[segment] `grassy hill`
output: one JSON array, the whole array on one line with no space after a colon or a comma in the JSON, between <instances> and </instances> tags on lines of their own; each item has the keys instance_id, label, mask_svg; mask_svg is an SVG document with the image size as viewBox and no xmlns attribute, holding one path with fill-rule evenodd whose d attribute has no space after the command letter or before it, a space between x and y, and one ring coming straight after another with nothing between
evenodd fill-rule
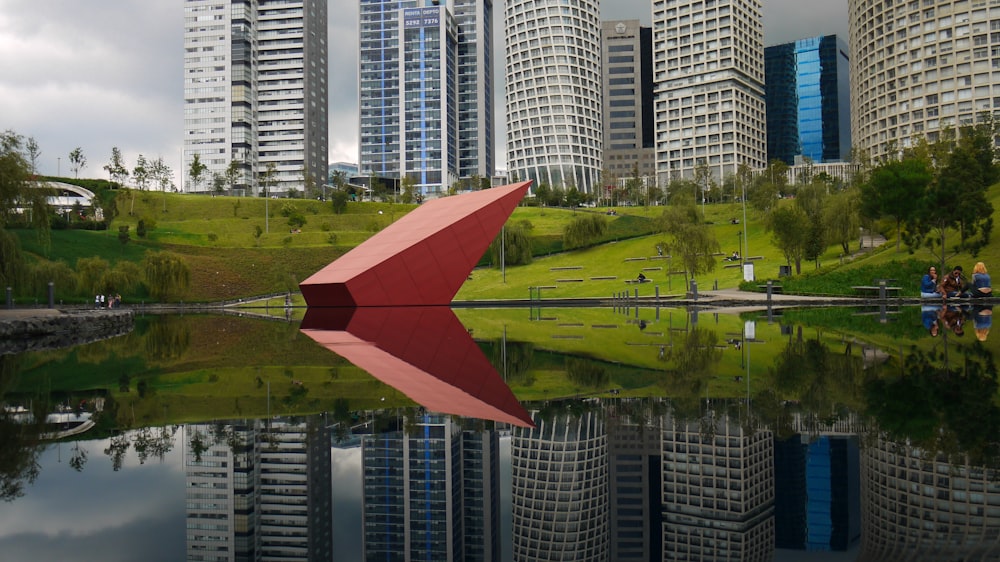
<instances>
[{"instance_id":1,"label":"grassy hill","mask_svg":"<svg viewBox=\"0 0 1000 562\"><path fill-rule=\"evenodd\" d=\"M168 250L182 256L191 271L191 287L183 300L190 302L212 301L294 290L299 282L415 208L411 205L351 201L343 214L336 214L329 203L312 200L242 198L150 192L122 191L117 194L119 213L108 231L53 230L49 246L43 245L32 231L18 231L22 246L31 259L61 261L72 267L79 257L100 256L113 264L123 260L139 262L146 252ZM678 295L686 290L681 266L668 256L658 256L656 247L663 239L654 233L653 221L663 210L659 207L621 207L610 217L603 243L586 249L562 252L562 231L580 213L604 213L604 209L573 209L517 207L510 222L530 222L535 260L531 265L507 267L505 271L484 266L477 268L455 298L462 300L529 297L530 287L544 286L545 297L604 297L638 288L642 294ZM888 243L875 250L860 250L856 241L850 255L841 255L840 246L830 246L817 264L803 263L803 274L783 279L786 291L819 294L849 294L851 285L870 283L873 278L893 278L904 288L904 294L916 294L916 281L933 258L927 251L896 250L892 232ZM784 258L761 223L751 213L746 225L748 256L754 257L756 284L766 279L776 279ZM731 223L733 217L742 217L742 207L734 204L711 204L701 208L726 256L740 247L745 225ZM742 280L741 268L718 257L715 270L696 278L701 290L738 287ZM991 243L978 258L961 254L952 261L970 267L977 259L993 265L1000 260L1000 246ZM625 284L641 272L653 282L640 285ZM118 228L129 226L130 240L124 245L118 239ZM994 186L990 193L995 208L1000 209L1000 186ZM300 229L289 225L289 215L306 219ZM138 237L140 219L148 230L145 238ZM125 295L127 300L146 300L146 294ZM80 302L89 302L89 296L80 294Z\"/></svg>"}]
</instances>

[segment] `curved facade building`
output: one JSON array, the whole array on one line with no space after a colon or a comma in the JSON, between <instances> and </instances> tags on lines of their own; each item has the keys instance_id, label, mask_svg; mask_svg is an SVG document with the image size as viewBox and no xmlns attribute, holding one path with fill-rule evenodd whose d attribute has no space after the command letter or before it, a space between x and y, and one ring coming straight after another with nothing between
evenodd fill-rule
<instances>
[{"instance_id":1,"label":"curved facade building","mask_svg":"<svg viewBox=\"0 0 1000 562\"><path fill-rule=\"evenodd\" d=\"M511 453L512 466L513 559L522 562L545 561L604 561L609 559L610 541L609 533L608 444L603 416L595 412L588 412L578 417L561 413L545 418L535 412L536 428L514 428Z\"/></svg>"},{"instance_id":2,"label":"curved facade building","mask_svg":"<svg viewBox=\"0 0 1000 562\"><path fill-rule=\"evenodd\" d=\"M973 124L981 113L1000 107L1000 99L995 105L993 96L1000 96L1000 83L994 74L1000 67L1000 35L1000 6L990 2L963 0L926 0L922 2L890 2L882 0L849 0L851 72L852 137L855 146L867 150L874 159L885 156L912 145L918 137L935 141L942 129Z\"/></svg>"},{"instance_id":3,"label":"curved facade building","mask_svg":"<svg viewBox=\"0 0 1000 562\"><path fill-rule=\"evenodd\" d=\"M585 192L593 192L599 184L602 165L602 93L599 0L579 0L571 4L558 0L508 0L505 8L507 149L509 177L567 189L574 186Z\"/></svg>"}]
</instances>

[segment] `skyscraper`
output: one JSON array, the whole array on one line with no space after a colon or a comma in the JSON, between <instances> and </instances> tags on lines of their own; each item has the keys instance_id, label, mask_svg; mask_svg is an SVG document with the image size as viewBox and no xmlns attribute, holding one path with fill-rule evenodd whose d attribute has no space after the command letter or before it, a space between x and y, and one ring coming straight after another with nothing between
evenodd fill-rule
<instances>
[{"instance_id":1,"label":"skyscraper","mask_svg":"<svg viewBox=\"0 0 1000 562\"><path fill-rule=\"evenodd\" d=\"M790 165L794 165L796 156L806 157L817 163L845 160L849 157L850 147L849 68L846 42L834 35L809 38L765 48L766 103L767 123L767 160L779 159Z\"/></svg>"},{"instance_id":2,"label":"skyscraper","mask_svg":"<svg viewBox=\"0 0 1000 562\"><path fill-rule=\"evenodd\" d=\"M430 414L418 414L412 417L384 421L397 426L362 437L362 461L364 473L363 507L365 560L432 560L445 562L455 560L491 562L500 559L499 476L498 434L491 430L464 430L449 417Z\"/></svg>"},{"instance_id":3,"label":"skyscraper","mask_svg":"<svg viewBox=\"0 0 1000 562\"><path fill-rule=\"evenodd\" d=\"M308 186L318 187L325 183L328 156L327 29L325 0L185 0L185 116L184 171L187 192L215 191L214 178L221 177L225 189L233 188L248 194L257 194L265 188L272 192L302 191ZM207 168L198 182L189 177L195 154Z\"/></svg>"},{"instance_id":4,"label":"skyscraper","mask_svg":"<svg viewBox=\"0 0 1000 562\"><path fill-rule=\"evenodd\" d=\"M716 180L734 174L741 163L759 169L766 165L763 41L760 0L735 0L724 2L712 0L653 0L655 111L657 172L661 183L679 177L692 177L699 166L706 166Z\"/></svg>"},{"instance_id":5,"label":"skyscraper","mask_svg":"<svg viewBox=\"0 0 1000 562\"><path fill-rule=\"evenodd\" d=\"M873 159L896 154L898 150L914 145L917 139L937 140L941 131L975 123L981 114L1000 110L1000 83L993 74L1000 65L1000 48L996 47L1000 28L1000 11L984 2L961 0L926 0L922 2L889 2L870 0L849 0L851 73L852 138L855 146L866 150Z\"/></svg>"},{"instance_id":6,"label":"skyscraper","mask_svg":"<svg viewBox=\"0 0 1000 562\"><path fill-rule=\"evenodd\" d=\"M492 0L453 0L450 9L436 0L362 0L360 10L359 119L360 173L392 178L409 178L417 192L428 195L444 192L461 178L492 176L494 161L493 133L492 24Z\"/></svg>"},{"instance_id":7,"label":"skyscraper","mask_svg":"<svg viewBox=\"0 0 1000 562\"><path fill-rule=\"evenodd\" d=\"M559 0L508 0L505 9L507 128L508 169L512 181L534 180L538 183L566 189L573 187L585 192L592 192L599 186L602 163L602 126L599 0L576 0L572 4Z\"/></svg>"},{"instance_id":8,"label":"skyscraper","mask_svg":"<svg viewBox=\"0 0 1000 562\"><path fill-rule=\"evenodd\" d=\"M652 28L641 27L639 20L602 21L603 113L604 126L603 145L604 169L619 177L631 176L635 171L641 176L655 176L652 63Z\"/></svg>"}]
</instances>

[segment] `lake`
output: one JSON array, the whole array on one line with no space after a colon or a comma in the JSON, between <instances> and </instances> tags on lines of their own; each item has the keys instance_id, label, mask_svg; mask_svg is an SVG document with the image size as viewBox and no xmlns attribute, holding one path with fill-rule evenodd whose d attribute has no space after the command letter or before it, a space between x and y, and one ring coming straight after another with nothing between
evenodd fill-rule
<instances>
[{"instance_id":1,"label":"lake","mask_svg":"<svg viewBox=\"0 0 1000 562\"><path fill-rule=\"evenodd\" d=\"M224 315L141 315L128 335L67 349L0 356L0 388L6 408L0 420L0 551L4 560L706 560L943 560L1000 558L1000 510L996 338L990 338L991 308L885 307L722 311L675 308L578 308L310 310L303 318Z\"/></svg>"}]
</instances>

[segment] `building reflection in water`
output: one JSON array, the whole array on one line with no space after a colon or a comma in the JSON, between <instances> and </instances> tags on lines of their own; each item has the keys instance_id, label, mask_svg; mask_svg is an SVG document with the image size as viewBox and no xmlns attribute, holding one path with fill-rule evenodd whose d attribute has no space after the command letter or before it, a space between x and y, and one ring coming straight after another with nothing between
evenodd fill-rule
<instances>
[{"instance_id":1,"label":"building reflection in water","mask_svg":"<svg viewBox=\"0 0 1000 562\"><path fill-rule=\"evenodd\" d=\"M329 560L332 555L332 497L330 432L321 416L305 418L279 418L266 422L259 420L191 425L184 427L187 536L187 560Z\"/></svg>"},{"instance_id":2,"label":"building reflection in water","mask_svg":"<svg viewBox=\"0 0 1000 562\"><path fill-rule=\"evenodd\" d=\"M465 429L450 417L438 415L415 414L396 418L396 426L362 437L364 546L364 559L370 561L500 561L500 530L499 439L496 431L484 429Z\"/></svg>"},{"instance_id":3,"label":"building reflection in water","mask_svg":"<svg viewBox=\"0 0 1000 562\"><path fill-rule=\"evenodd\" d=\"M862 454L861 477L864 528L860 561L983 561L1000 559L1000 482L995 471L950 460L946 456L931 454L903 444L878 439L866 446Z\"/></svg>"},{"instance_id":4,"label":"building reflection in water","mask_svg":"<svg viewBox=\"0 0 1000 562\"><path fill-rule=\"evenodd\" d=\"M514 560L771 560L779 549L803 551L860 551L861 561L995 560L1000 552L1000 486L995 471L880 438L854 414L828 426L811 416L793 415L780 437L747 423L741 403L703 402L700 417L683 419L668 400L610 399L547 404L531 410L534 428L434 414L420 408L371 413L370 422L355 425L361 447L363 543L364 560L500 561L504 542L500 526L506 517L513 525L509 543ZM332 553L331 431L323 415L306 418L190 425L184 429L186 483L187 551L189 560L284 560L328 558ZM500 434L510 431L511 512L502 514Z\"/></svg>"}]
</instances>

